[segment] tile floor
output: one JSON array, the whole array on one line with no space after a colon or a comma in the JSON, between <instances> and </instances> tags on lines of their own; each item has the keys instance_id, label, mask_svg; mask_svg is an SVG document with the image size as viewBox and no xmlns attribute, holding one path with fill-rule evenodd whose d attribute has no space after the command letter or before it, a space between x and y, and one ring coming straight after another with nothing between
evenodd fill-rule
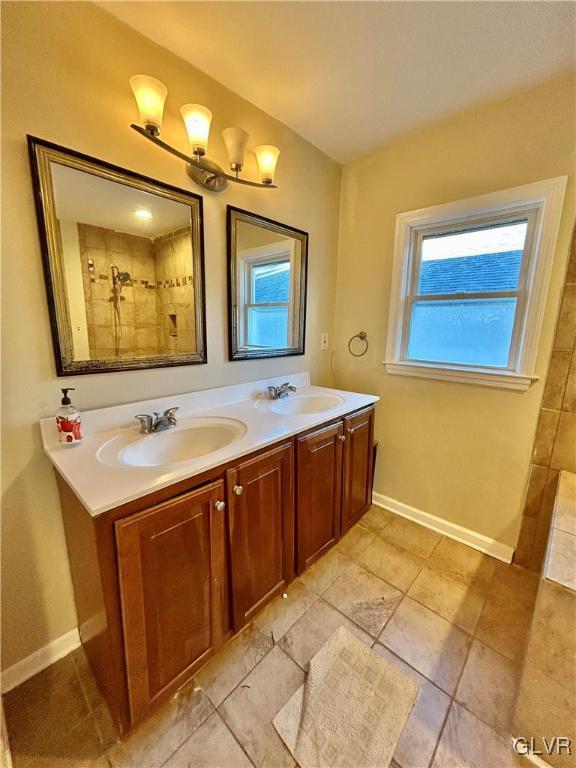
<instances>
[{"instance_id":1,"label":"tile floor","mask_svg":"<svg viewBox=\"0 0 576 768\"><path fill-rule=\"evenodd\" d=\"M194 681L127 739L119 743L108 714L80 649L5 695L5 708L15 768L238 768L294 767L294 761L272 727L271 719L304 680L306 664L339 625L343 625L417 682L420 691L395 753L393 768L465 768L506 768L520 764L511 751L509 736L522 657L537 589L537 576L516 566L508 566L384 510L373 506L360 522L329 553L290 586L288 598L274 601L199 673Z\"/></svg>"}]
</instances>

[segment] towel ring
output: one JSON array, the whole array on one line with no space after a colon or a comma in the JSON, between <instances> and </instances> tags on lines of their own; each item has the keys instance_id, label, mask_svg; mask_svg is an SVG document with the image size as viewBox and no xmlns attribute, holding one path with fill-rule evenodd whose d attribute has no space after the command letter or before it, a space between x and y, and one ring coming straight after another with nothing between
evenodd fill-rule
<instances>
[{"instance_id":1,"label":"towel ring","mask_svg":"<svg viewBox=\"0 0 576 768\"><path fill-rule=\"evenodd\" d=\"M350 354L356 357L360 357L366 354L367 350L368 352L369 345L367 337L367 333L365 331L361 331L351 337L348 343L348 350ZM354 339L358 339L364 343L364 347L363 351L359 352L352 352L352 343Z\"/></svg>"}]
</instances>

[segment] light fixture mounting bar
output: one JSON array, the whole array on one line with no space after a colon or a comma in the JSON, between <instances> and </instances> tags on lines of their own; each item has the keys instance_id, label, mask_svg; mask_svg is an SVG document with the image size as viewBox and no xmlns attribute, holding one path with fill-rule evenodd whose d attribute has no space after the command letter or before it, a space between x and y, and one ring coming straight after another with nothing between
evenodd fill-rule
<instances>
[{"instance_id":1,"label":"light fixture mounting bar","mask_svg":"<svg viewBox=\"0 0 576 768\"><path fill-rule=\"evenodd\" d=\"M213 191L220 191L228 185L217 180L231 181L248 186L260 188L277 188L275 184L250 181L227 174L216 164L206 159L186 155L142 127L132 123L131 128L151 142L182 160L186 163L188 172L194 180L202 186Z\"/></svg>"}]
</instances>

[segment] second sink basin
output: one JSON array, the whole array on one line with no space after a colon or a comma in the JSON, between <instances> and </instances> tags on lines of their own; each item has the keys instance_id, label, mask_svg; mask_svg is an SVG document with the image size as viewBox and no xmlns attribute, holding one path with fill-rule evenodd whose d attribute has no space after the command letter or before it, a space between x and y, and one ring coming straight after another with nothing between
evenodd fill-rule
<instances>
[{"instance_id":1,"label":"second sink basin","mask_svg":"<svg viewBox=\"0 0 576 768\"><path fill-rule=\"evenodd\" d=\"M323 395L293 395L286 398L272 401L268 405L268 410L275 413L287 415L306 414L316 413L328 410L342 403L344 399L338 395L330 394Z\"/></svg>"},{"instance_id":2,"label":"second sink basin","mask_svg":"<svg viewBox=\"0 0 576 768\"><path fill-rule=\"evenodd\" d=\"M139 467L154 467L184 462L213 453L225 447L245 434L246 428L242 422L232 419L199 419L188 419L186 423L180 424L177 428L143 436L128 430L124 430L103 445L98 452L98 459L103 463Z\"/></svg>"}]
</instances>

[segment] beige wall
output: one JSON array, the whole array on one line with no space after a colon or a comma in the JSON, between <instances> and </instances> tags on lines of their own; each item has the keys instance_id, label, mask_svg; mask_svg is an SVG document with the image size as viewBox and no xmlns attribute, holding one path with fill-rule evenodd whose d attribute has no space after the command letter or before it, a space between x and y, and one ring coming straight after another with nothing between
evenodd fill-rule
<instances>
[{"instance_id":1,"label":"beige wall","mask_svg":"<svg viewBox=\"0 0 576 768\"><path fill-rule=\"evenodd\" d=\"M60 385L76 386L75 403L83 409L283 374L310 369L314 382L330 384L330 354L319 352L319 333L332 330L340 168L286 127L160 47L133 32L100 9L87 3L3 2L2 7L3 44L2 48L3 338L3 423L2 608L3 665L4 669L74 627L76 620L55 482L41 448L37 419L56 410ZM208 104L214 113L210 154L217 162L226 163L221 130L230 125L240 125L251 134L251 144L271 143L281 147L276 190L259 190L232 185L224 194L204 193L208 355L209 365L58 379L55 373L26 145L27 132L186 189L203 193L189 181L182 163L151 145L127 128L138 117L127 79L136 72L152 73L166 83L169 92L163 136L185 150L186 134L179 114L180 105L191 101ZM252 211L310 232L309 294L306 356L264 361L227 362L226 263L226 203ZM250 156L246 174L256 175L255 159Z\"/></svg>"},{"instance_id":2,"label":"beige wall","mask_svg":"<svg viewBox=\"0 0 576 768\"><path fill-rule=\"evenodd\" d=\"M382 397L377 409L376 436L380 444L375 480L375 491L514 547L516 542L532 444L566 263L570 231L574 221L575 115L574 78L565 76L416 131L344 167L341 200L340 248L337 295L335 385L375 393ZM526 393L389 375L384 370L385 349L395 221L396 214L564 174L570 175L537 365L540 380ZM371 349L364 358L352 358L345 349L349 337L362 329L367 331Z\"/></svg>"}]
</instances>

